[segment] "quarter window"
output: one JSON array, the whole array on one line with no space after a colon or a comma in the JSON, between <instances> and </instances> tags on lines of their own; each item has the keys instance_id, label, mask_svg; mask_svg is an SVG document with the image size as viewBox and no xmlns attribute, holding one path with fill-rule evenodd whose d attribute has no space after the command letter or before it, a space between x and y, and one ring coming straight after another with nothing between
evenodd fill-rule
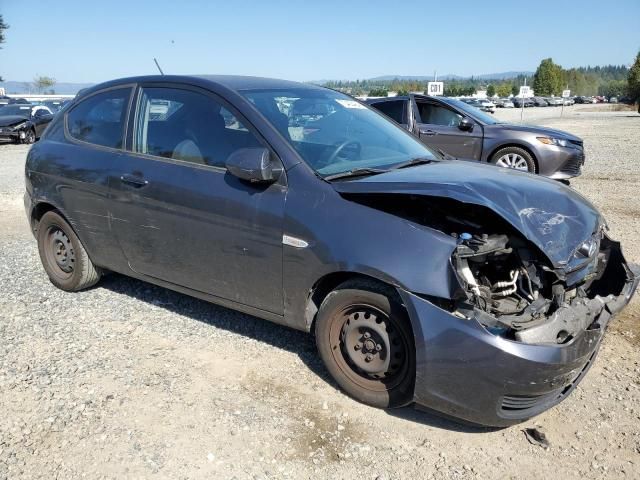
<instances>
[{"instance_id":1,"label":"quarter window","mask_svg":"<svg viewBox=\"0 0 640 480\"><path fill-rule=\"evenodd\" d=\"M237 149L262 146L259 141L233 113L209 96L188 90L155 87L143 89L140 94L134 146L135 152L205 165L223 167L229 155Z\"/></svg>"},{"instance_id":2,"label":"quarter window","mask_svg":"<svg viewBox=\"0 0 640 480\"><path fill-rule=\"evenodd\" d=\"M82 101L67 114L67 125L69 133L75 139L94 144L119 149L123 147L124 126L126 122L127 106L131 90L130 88L122 88L107 91L93 95Z\"/></svg>"}]
</instances>

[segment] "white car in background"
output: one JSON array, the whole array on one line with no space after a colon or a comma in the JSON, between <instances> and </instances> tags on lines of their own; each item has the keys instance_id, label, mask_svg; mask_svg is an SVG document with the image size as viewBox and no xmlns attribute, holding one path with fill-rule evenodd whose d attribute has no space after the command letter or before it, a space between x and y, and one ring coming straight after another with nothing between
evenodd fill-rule
<instances>
[{"instance_id":1,"label":"white car in background","mask_svg":"<svg viewBox=\"0 0 640 480\"><path fill-rule=\"evenodd\" d=\"M549 106L562 106L564 103L563 99L560 97L544 97L547 102Z\"/></svg>"}]
</instances>

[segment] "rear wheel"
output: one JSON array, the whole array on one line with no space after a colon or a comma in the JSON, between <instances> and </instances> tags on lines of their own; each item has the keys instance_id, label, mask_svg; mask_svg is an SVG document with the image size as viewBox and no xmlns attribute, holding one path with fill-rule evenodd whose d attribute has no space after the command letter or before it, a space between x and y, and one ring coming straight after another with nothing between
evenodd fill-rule
<instances>
[{"instance_id":1,"label":"rear wheel","mask_svg":"<svg viewBox=\"0 0 640 480\"><path fill-rule=\"evenodd\" d=\"M37 236L39 252L42 264L51 282L60 289L67 291L78 291L92 286L99 280L101 273L99 269L94 266L82 244L69 224L56 212L50 211L43 215L38 225Z\"/></svg>"},{"instance_id":2,"label":"rear wheel","mask_svg":"<svg viewBox=\"0 0 640 480\"><path fill-rule=\"evenodd\" d=\"M514 147L506 147L497 151L491 158L491 162L498 166L532 173L536 172L535 162L531 154L522 148Z\"/></svg>"},{"instance_id":3,"label":"rear wheel","mask_svg":"<svg viewBox=\"0 0 640 480\"><path fill-rule=\"evenodd\" d=\"M315 331L318 350L328 370L340 386L350 395L356 399L372 406L386 408L400 407L412 402L415 379L415 350L413 336L405 310L393 288L367 280L351 280L342 284L326 297L318 312Z\"/></svg>"}]
</instances>

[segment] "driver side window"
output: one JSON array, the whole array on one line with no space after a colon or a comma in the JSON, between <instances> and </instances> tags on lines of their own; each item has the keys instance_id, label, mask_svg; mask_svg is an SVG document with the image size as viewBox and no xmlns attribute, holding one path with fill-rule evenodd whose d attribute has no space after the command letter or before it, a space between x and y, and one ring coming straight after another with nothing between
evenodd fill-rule
<instances>
[{"instance_id":1,"label":"driver side window","mask_svg":"<svg viewBox=\"0 0 640 480\"><path fill-rule=\"evenodd\" d=\"M442 126L457 126L463 117L459 114L447 108L432 103L420 102L417 104L420 117L421 123Z\"/></svg>"},{"instance_id":2,"label":"driver side window","mask_svg":"<svg viewBox=\"0 0 640 480\"><path fill-rule=\"evenodd\" d=\"M228 157L235 151L241 148L262 147L261 143L249 129L231 112L220 103L209 96L185 89L162 87L150 87L141 89L139 101L136 129L134 139L134 152L215 167L224 168Z\"/></svg>"}]
</instances>

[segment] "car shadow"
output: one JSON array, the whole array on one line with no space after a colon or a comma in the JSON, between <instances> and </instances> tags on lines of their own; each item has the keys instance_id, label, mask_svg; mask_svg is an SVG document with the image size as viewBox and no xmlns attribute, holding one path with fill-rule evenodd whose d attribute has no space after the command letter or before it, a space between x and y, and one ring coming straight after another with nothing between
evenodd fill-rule
<instances>
[{"instance_id":1,"label":"car shadow","mask_svg":"<svg viewBox=\"0 0 640 480\"><path fill-rule=\"evenodd\" d=\"M432 410L420 407L409 406L397 409L389 409L384 411L389 415L414 423L418 423L429 427L463 433L467 433L478 434L494 432L504 429L504 427L490 427L468 423L453 418Z\"/></svg>"},{"instance_id":2,"label":"car shadow","mask_svg":"<svg viewBox=\"0 0 640 480\"><path fill-rule=\"evenodd\" d=\"M336 389L340 388L327 371L318 354L312 335L227 308L136 279L115 273L111 273L104 277L95 288L103 288L120 295L124 295L193 320L265 343L271 346L296 354L313 373ZM386 414L408 421L446 430L469 433L484 433L495 430L485 427L463 424L433 412L408 406L402 408L385 410Z\"/></svg>"}]
</instances>

